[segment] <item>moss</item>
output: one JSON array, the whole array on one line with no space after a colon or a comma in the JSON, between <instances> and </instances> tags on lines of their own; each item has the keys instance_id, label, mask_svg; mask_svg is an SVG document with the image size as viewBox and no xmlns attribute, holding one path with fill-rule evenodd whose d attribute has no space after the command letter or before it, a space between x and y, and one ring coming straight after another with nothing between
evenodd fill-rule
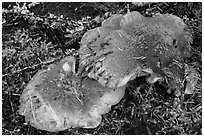
<instances>
[{"instance_id":1,"label":"moss","mask_svg":"<svg viewBox=\"0 0 204 137\"><path fill-rule=\"evenodd\" d=\"M194 37L192 46L193 50L193 55L189 58L186 61L195 67L201 75L202 71L201 51L202 49L202 8L202 2L186 3L182 2L176 3L175 2L165 3L149 3L139 7L130 3L81 3L77 4L73 3L55 3L58 9L52 7L54 3L41 3L29 9L34 15L17 13L13 11L15 3L2 3L2 8L4 8L2 15L2 56L2 115L2 134L13 134L18 135L22 134L35 135L50 135L57 134L61 135L88 134L163 134L202 134L202 92L201 88L197 89L192 95L186 95L179 97L181 107L172 107L175 95L166 93L166 83L156 83L150 91L150 86L146 84L144 78L139 78L129 83L129 89L125 96L120 103L112 107L111 111L107 114L103 115L102 122L97 128L92 129L76 128L54 133L36 129L26 123L24 117L19 115L18 111L20 103L19 102L20 96L25 86L38 71L48 65L72 53L69 49L72 48L78 49L79 45L80 39L87 29L95 28L101 24L93 23L90 25L86 22L91 20L85 18L83 26L86 28L78 33L71 34L72 31L65 31L66 29L71 30L75 28L79 25L76 20L89 16L93 18L99 15L106 18L113 13L118 13L122 14L126 13L127 9L126 5L129 4L130 11L137 11L146 16L152 16L153 13L172 14L184 19L186 23L190 25L194 32ZM144 129L139 131L137 122L142 124ZM46 13L50 12L57 16L51 17ZM63 14L65 18L59 19L60 14ZM51 28L51 23L55 25L55 29ZM64 38L64 31L69 37ZM109 12L107 16L103 16L105 12ZM175 119L172 119L173 116L179 116ZM18 36L23 34L24 38ZM198 83L202 83L201 78ZM24 4L19 3L20 7ZM150 129L147 133L147 127ZM72 9L76 9L75 13ZM39 36L42 39L38 40ZM52 42L51 45L47 43ZM15 37L21 38L16 39Z\"/></svg>"}]
</instances>

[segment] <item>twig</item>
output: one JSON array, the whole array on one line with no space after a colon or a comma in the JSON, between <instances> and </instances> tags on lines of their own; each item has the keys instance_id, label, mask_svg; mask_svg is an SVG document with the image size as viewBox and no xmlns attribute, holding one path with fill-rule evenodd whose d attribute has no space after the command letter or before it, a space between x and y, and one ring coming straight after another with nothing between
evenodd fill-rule
<instances>
[{"instance_id":1,"label":"twig","mask_svg":"<svg viewBox=\"0 0 204 137\"><path fill-rule=\"evenodd\" d=\"M49 60L44 62L42 62L38 64L32 65L34 66L29 66L24 68L11 73L9 73L2 75L2 77L9 76L11 76L15 74L26 70L29 69L35 68L39 66L46 65L47 65L54 62L60 58L56 58L56 59Z\"/></svg>"},{"instance_id":2,"label":"twig","mask_svg":"<svg viewBox=\"0 0 204 137\"><path fill-rule=\"evenodd\" d=\"M11 97L11 92L9 90L9 100L12 112L13 114L15 112L14 109Z\"/></svg>"}]
</instances>

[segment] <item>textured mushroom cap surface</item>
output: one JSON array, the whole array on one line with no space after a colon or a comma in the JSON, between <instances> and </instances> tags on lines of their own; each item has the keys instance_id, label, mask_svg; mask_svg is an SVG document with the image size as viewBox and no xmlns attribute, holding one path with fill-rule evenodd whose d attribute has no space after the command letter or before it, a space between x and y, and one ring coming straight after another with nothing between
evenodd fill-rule
<instances>
[{"instance_id":1,"label":"textured mushroom cap surface","mask_svg":"<svg viewBox=\"0 0 204 137\"><path fill-rule=\"evenodd\" d=\"M21 103L19 113L25 116L26 121L36 128L53 132L64 130L73 127L95 128L100 124L101 120L101 114L107 113L110 109L112 105L117 104L121 100L124 95L125 87L115 89L111 89L103 86L96 81L89 78L85 78L83 79L75 74L75 59L72 57L67 57L57 64L55 65L49 65L48 69L39 71L31 80L28 84L24 90L20 100Z\"/></svg>"},{"instance_id":2,"label":"textured mushroom cap surface","mask_svg":"<svg viewBox=\"0 0 204 137\"><path fill-rule=\"evenodd\" d=\"M169 14L163 15L159 14L152 17L145 17L137 12L132 12L125 15L115 15L111 17L106 21L103 22L102 26L87 32L83 37L81 41L81 46L79 51L80 59L80 66L87 72L89 77L95 79L104 86L111 87L119 87L125 85L128 81L133 79L138 76L149 75L149 73L143 70L150 69L159 76L165 77L174 85L178 84L182 79L184 75L183 62L184 64L184 58L189 57L191 54L190 44L192 40L192 37L188 28L179 17Z\"/></svg>"}]
</instances>

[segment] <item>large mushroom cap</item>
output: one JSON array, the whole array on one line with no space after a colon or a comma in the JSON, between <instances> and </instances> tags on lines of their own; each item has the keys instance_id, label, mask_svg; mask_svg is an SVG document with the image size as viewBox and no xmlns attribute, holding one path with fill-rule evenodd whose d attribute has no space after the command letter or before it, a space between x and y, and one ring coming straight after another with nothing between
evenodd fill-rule
<instances>
[{"instance_id":1,"label":"large mushroom cap","mask_svg":"<svg viewBox=\"0 0 204 137\"><path fill-rule=\"evenodd\" d=\"M138 76L149 75L145 70L148 69L152 69L152 71L160 76L165 77L172 83L177 83L183 78L184 74L183 66L184 58L188 57L191 53L190 44L192 40L192 37L188 28L183 21L183 20L176 16L169 14L163 14L165 15L158 14L153 17L145 17L137 12L132 12L124 15L115 15L111 17L106 21L105 20L101 27L94 29L85 34L81 42L81 46L79 51L80 59L80 66L85 68L85 72L89 71L88 76L98 81L103 85L109 87L120 87L126 84L130 80ZM174 82L176 78L177 82Z\"/></svg>"},{"instance_id":2,"label":"large mushroom cap","mask_svg":"<svg viewBox=\"0 0 204 137\"><path fill-rule=\"evenodd\" d=\"M95 128L100 124L101 120L101 114L107 113L110 109L111 105L117 104L121 100L124 95L125 87L120 88L116 89L112 89L105 87L101 85L96 81L89 78L82 78L76 75L74 67L75 65L75 57L68 57L57 63L59 64L49 66L48 69L39 71L32 79L28 84L22 94L20 101L21 102L20 109L20 114L25 116L26 121L35 127L42 130L46 130L52 132L64 130L73 127Z\"/></svg>"}]
</instances>

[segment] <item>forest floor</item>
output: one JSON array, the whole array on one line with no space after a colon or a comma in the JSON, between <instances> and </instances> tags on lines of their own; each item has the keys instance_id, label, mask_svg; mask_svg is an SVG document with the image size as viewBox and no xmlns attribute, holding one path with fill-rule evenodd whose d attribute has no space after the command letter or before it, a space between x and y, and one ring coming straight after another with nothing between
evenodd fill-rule
<instances>
[{"instance_id":1,"label":"forest floor","mask_svg":"<svg viewBox=\"0 0 204 137\"><path fill-rule=\"evenodd\" d=\"M130 82L125 95L118 105L112 106L111 111L103 116L102 122L98 127L93 129L73 128L58 132L53 133L37 129L26 123L24 117L18 113L20 103L19 100L25 86L36 73L45 66L55 62L71 54L80 47L80 39L87 30L100 26L102 21L113 14L119 13L124 14L128 11L137 11L146 16L151 16L151 14L157 12L163 14L167 13L175 15L183 19L194 29L194 40L192 44L192 48L196 52L188 59L188 63L193 64L201 75L202 69L201 53L202 51L202 10L201 3L101 3L47 3L8 3L4 2L2 5L2 134L7 135L43 135L47 134L52 135L62 135L100 134L119 135L162 134L172 134L176 135L193 134L202 134L202 93L201 86L192 93L187 95L183 93L178 97L173 94L165 92L166 89L154 84L149 93L150 86L145 82L143 77L138 78ZM140 84L144 85L139 90ZM202 81L200 78L200 86Z\"/></svg>"}]
</instances>

